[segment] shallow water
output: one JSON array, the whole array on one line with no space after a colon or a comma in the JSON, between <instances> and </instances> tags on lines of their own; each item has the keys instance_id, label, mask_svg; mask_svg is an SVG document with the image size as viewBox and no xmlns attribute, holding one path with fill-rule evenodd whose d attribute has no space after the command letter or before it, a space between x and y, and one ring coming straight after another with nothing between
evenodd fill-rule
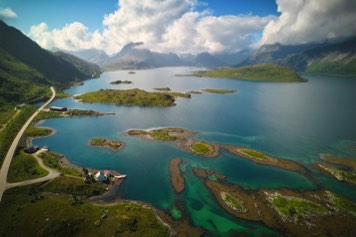
<instances>
[{"instance_id":1,"label":"shallow water","mask_svg":"<svg viewBox=\"0 0 356 237\"><path fill-rule=\"evenodd\" d=\"M92 109L102 112L116 112L116 115L97 117L54 119L47 120L42 125L58 130L54 136L36 139L32 142L37 146L48 145L53 150L66 155L71 162L80 166L101 169L114 169L129 176L116 191L116 195L125 198L144 201L175 215L179 219L176 202L180 200L192 223L207 230L209 235L221 235L233 231L248 231L252 235L259 236L265 233L276 234L261 224L240 220L228 214L218 205L213 196L204 186L203 182L193 175L191 167L213 168L227 177L229 181L247 188L275 188L286 187L297 190L317 188L313 183L299 174L272 167L260 165L227 153L223 151L217 159L208 159L195 156L168 144L148 141L137 138L124 136L123 132L131 128L138 128L142 129L168 126L185 128L199 132L197 138L213 142L251 147L278 157L293 160L310 168L324 186L356 201L356 192L351 186L326 177L312 167L318 161L320 153L330 153L342 156L356 157L356 103L356 79L307 76L308 83L277 83L186 77L177 77L173 75L189 73L194 68L160 68L149 70L142 70L130 75L127 71L106 72L100 78L86 81L84 85L72 88L65 92L72 94L79 94L104 88L114 88L119 89L138 88L152 91L156 87L170 87L172 91L188 91L206 88L237 89L235 94L193 94L191 99L178 98L176 106L165 108L149 108L80 103L70 98L56 100L53 105L71 108ZM186 183L186 189L181 195L176 195L171 186L168 166L170 159L180 157L186 160L182 166ZM90 147L87 143L93 137L104 137L126 142L125 149L114 153L109 150ZM131 80L134 84L114 85L109 83L115 80Z\"/></svg>"}]
</instances>

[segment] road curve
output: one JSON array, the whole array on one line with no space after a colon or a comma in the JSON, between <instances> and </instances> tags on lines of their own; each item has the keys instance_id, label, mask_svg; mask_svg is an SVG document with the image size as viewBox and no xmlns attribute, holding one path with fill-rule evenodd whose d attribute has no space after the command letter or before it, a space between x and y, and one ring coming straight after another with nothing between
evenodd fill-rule
<instances>
[{"instance_id":1,"label":"road curve","mask_svg":"<svg viewBox=\"0 0 356 237\"><path fill-rule=\"evenodd\" d=\"M56 92L53 87L51 87L52 95L52 97L34 113L27 121L23 126L13 141L6 155L1 168L0 173L0 201L1 203L2 196L6 188L10 187L6 187L7 183L7 176L10 165L15 152L19 142L21 138L25 131L32 121L37 115L38 113L51 103L54 99L56 95ZM41 179L45 178L44 176L43 178L39 178Z\"/></svg>"}]
</instances>

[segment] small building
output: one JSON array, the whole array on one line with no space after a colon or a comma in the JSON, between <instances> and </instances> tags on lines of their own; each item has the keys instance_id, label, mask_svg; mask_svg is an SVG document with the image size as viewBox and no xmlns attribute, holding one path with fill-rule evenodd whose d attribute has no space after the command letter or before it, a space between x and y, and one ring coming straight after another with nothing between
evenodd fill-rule
<instances>
[{"instance_id":1,"label":"small building","mask_svg":"<svg viewBox=\"0 0 356 237\"><path fill-rule=\"evenodd\" d=\"M106 177L113 177L113 175L112 171L108 170L104 170L103 172Z\"/></svg>"},{"instance_id":2,"label":"small building","mask_svg":"<svg viewBox=\"0 0 356 237\"><path fill-rule=\"evenodd\" d=\"M32 147L29 147L25 149L24 150L25 153L30 154L36 153L39 149L39 147L35 147L31 146Z\"/></svg>"},{"instance_id":3,"label":"small building","mask_svg":"<svg viewBox=\"0 0 356 237\"><path fill-rule=\"evenodd\" d=\"M68 111L67 107L63 107L51 106L50 109L50 111L56 111L63 112Z\"/></svg>"},{"instance_id":4,"label":"small building","mask_svg":"<svg viewBox=\"0 0 356 237\"><path fill-rule=\"evenodd\" d=\"M107 178L104 173L103 171L99 171L95 176L95 180L98 182L103 182L107 180Z\"/></svg>"}]
</instances>

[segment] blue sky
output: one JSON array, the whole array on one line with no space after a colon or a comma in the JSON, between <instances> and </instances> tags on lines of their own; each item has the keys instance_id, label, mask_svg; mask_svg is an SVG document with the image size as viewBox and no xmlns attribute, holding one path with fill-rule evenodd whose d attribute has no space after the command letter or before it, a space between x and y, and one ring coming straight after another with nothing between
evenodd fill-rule
<instances>
[{"instance_id":1,"label":"blue sky","mask_svg":"<svg viewBox=\"0 0 356 237\"><path fill-rule=\"evenodd\" d=\"M114 12L117 8L118 2L117 0L0 0L0 8L11 8L18 16L17 18L7 20L8 23L27 33L32 25L36 25L42 22L46 22L51 30L52 29L62 27L66 24L77 21L82 23L92 30L98 29L102 30L102 22L104 15ZM277 6L274 0L212 0L208 1L206 0L202 3L208 3L196 7L197 10L203 10L207 9L211 10L212 14L216 16L229 15L250 14L264 16L271 14L278 15Z\"/></svg>"},{"instance_id":2,"label":"blue sky","mask_svg":"<svg viewBox=\"0 0 356 237\"><path fill-rule=\"evenodd\" d=\"M350 0L180 0L0 0L0 18L20 30L44 48L52 50L59 49L73 51L93 48L103 50L110 54L118 53L128 42L144 42L143 48L148 48L154 51L163 52L174 52L179 54L207 52L213 53L224 52L233 53L248 48L257 48L264 44L301 44L356 36L356 0Z\"/></svg>"}]
</instances>

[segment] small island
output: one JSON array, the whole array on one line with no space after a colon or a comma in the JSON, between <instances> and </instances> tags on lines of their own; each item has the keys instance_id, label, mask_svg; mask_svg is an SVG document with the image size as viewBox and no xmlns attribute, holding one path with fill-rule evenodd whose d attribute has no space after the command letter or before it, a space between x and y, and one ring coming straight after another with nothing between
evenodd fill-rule
<instances>
[{"instance_id":1,"label":"small island","mask_svg":"<svg viewBox=\"0 0 356 237\"><path fill-rule=\"evenodd\" d=\"M214 195L218 203L228 212L238 218L253 221L261 221L270 227L282 230L286 235L301 236L307 236L311 235L324 236L331 232L336 235L351 236L352 230L348 228L350 221L356 221L356 207L355 203L330 191L322 189L322 190L303 192L298 192L286 189L259 189L255 190L245 189L238 185L233 184L227 181L225 177L212 170L201 169L194 167L193 171L196 176L204 180L205 185Z\"/></svg>"},{"instance_id":2,"label":"small island","mask_svg":"<svg viewBox=\"0 0 356 237\"><path fill-rule=\"evenodd\" d=\"M90 92L74 97L79 101L87 103L101 103L121 105L130 106L143 106L141 107L150 106L163 107L167 106L171 106L175 105L175 100L174 96L166 93L156 92L148 92L136 88L134 89L123 90L103 89L94 92Z\"/></svg>"},{"instance_id":3,"label":"small island","mask_svg":"<svg viewBox=\"0 0 356 237\"><path fill-rule=\"evenodd\" d=\"M248 148L239 146L223 145L222 146L222 147L231 153L243 158L247 159L259 164L269 165L277 167L288 170L294 171L302 174L306 176L317 183L317 181L313 178L308 169L301 165L295 162L288 160L282 159L278 159L267 154Z\"/></svg>"},{"instance_id":4,"label":"small island","mask_svg":"<svg viewBox=\"0 0 356 237\"><path fill-rule=\"evenodd\" d=\"M124 147L124 143L119 141L115 141L103 138L92 138L89 142L90 145L96 147L111 149L114 153L115 152L122 149Z\"/></svg>"},{"instance_id":5,"label":"small island","mask_svg":"<svg viewBox=\"0 0 356 237\"><path fill-rule=\"evenodd\" d=\"M325 163L319 163L315 166L325 173L330 176L335 178L340 181L344 181L356 185L356 173L345 171L332 166Z\"/></svg>"},{"instance_id":6,"label":"small island","mask_svg":"<svg viewBox=\"0 0 356 237\"><path fill-rule=\"evenodd\" d=\"M110 82L110 84L115 84L113 85L120 84L132 84L132 82L127 80L123 81L119 80L114 81Z\"/></svg>"},{"instance_id":7,"label":"small island","mask_svg":"<svg viewBox=\"0 0 356 237\"><path fill-rule=\"evenodd\" d=\"M227 94L236 92L236 90L224 89L217 89L205 88L207 89L202 89L203 93L204 92L219 94Z\"/></svg>"},{"instance_id":8,"label":"small island","mask_svg":"<svg viewBox=\"0 0 356 237\"><path fill-rule=\"evenodd\" d=\"M305 80L303 79L293 70L283 66L271 64L259 64L261 65L245 66L241 67L223 68L214 69L209 71L203 71L195 73L195 76L199 77L220 78L227 78L245 80L265 81L282 82L305 82Z\"/></svg>"},{"instance_id":9,"label":"small island","mask_svg":"<svg viewBox=\"0 0 356 237\"><path fill-rule=\"evenodd\" d=\"M162 91L170 91L172 90L168 87L163 87L161 88L154 88L155 90Z\"/></svg>"},{"instance_id":10,"label":"small island","mask_svg":"<svg viewBox=\"0 0 356 237\"><path fill-rule=\"evenodd\" d=\"M171 182L174 189L176 193L180 193L184 190L185 186L184 179L181 173L180 166L180 164L184 161L180 158L176 158L172 160L171 159L169 166L169 168L171 176Z\"/></svg>"},{"instance_id":11,"label":"small island","mask_svg":"<svg viewBox=\"0 0 356 237\"><path fill-rule=\"evenodd\" d=\"M208 158L213 157L217 157L219 153L219 145L210 143L192 139L196 132L195 132L180 128L161 128L163 129L139 130L130 130L126 132L127 135L132 136L137 136L145 139L152 140L169 143L179 148L181 148L193 154Z\"/></svg>"}]
</instances>

